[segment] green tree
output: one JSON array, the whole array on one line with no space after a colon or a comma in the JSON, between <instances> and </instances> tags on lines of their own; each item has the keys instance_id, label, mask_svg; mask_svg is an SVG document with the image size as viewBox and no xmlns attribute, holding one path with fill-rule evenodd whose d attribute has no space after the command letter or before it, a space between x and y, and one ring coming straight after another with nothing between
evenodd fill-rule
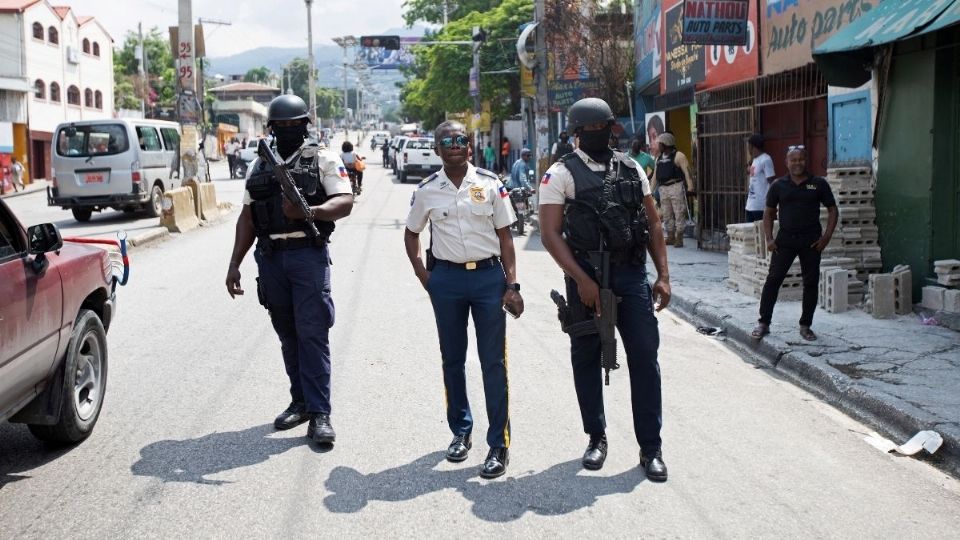
<instances>
[{"instance_id":1,"label":"green tree","mask_svg":"<svg viewBox=\"0 0 960 540\"><path fill-rule=\"evenodd\" d=\"M176 80L173 60L168 38L155 26L144 35L144 47L147 59L148 77L148 87L144 88L139 75L139 61L136 56L136 51L139 45L139 35L132 31L127 33L121 46L116 49L114 56L115 96L116 102L124 107L136 102L135 108L139 108L139 101L145 97L148 107L157 104L167 107L175 105L176 97Z\"/></svg>"},{"instance_id":2,"label":"green tree","mask_svg":"<svg viewBox=\"0 0 960 540\"><path fill-rule=\"evenodd\" d=\"M263 66L253 68L247 71L243 78L245 82L259 83L264 84L268 82L272 74L269 68Z\"/></svg>"},{"instance_id":3,"label":"green tree","mask_svg":"<svg viewBox=\"0 0 960 540\"><path fill-rule=\"evenodd\" d=\"M530 21L533 15L533 0L505 0L496 7L485 12L474 11L450 23L434 36L427 38L439 41L454 41L471 40L473 26L480 26L487 31L487 41L481 49L480 78L481 99L490 102L492 119L496 122L519 112L519 78L514 41L522 24ZM472 52L470 46L435 45L416 48L416 66L406 72L408 78L401 89L402 115L419 120L426 126L435 125L444 119L445 113L473 110L473 99L469 94L469 72L472 65ZM484 75L483 72L507 72Z\"/></svg>"},{"instance_id":4,"label":"green tree","mask_svg":"<svg viewBox=\"0 0 960 540\"><path fill-rule=\"evenodd\" d=\"M443 24L444 3L448 5L448 21L454 21L464 17L473 12L485 12L493 9L502 3L498 0L458 0L457 2L440 0L407 0L401 5L405 10L403 17L407 26L412 26L418 22L424 22L432 24Z\"/></svg>"}]
</instances>

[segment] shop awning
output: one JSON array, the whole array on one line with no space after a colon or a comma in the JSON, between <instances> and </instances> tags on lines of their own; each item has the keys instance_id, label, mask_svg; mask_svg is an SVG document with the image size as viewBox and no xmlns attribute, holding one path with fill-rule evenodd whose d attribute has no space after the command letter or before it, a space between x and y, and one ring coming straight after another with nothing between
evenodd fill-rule
<instances>
[{"instance_id":1,"label":"shop awning","mask_svg":"<svg viewBox=\"0 0 960 540\"><path fill-rule=\"evenodd\" d=\"M875 7L841 30L815 49L813 56L818 66L829 84L837 86L854 87L860 86L870 79L869 67L872 63L874 47L920 35L960 23L960 0L882 0Z\"/></svg>"}]
</instances>

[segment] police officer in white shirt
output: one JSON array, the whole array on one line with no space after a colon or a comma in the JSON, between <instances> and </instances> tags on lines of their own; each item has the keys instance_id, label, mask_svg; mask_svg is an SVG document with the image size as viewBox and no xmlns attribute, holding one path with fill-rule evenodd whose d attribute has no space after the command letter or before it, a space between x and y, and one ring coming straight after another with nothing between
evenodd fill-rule
<instances>
[{"instance_id":1,"label":"police officer in white shirt","mask_svg":"<svg viewBox=\"0 0 960 540\"><path fill-rule=\"evenodd\" d=\"M465 374L468 314L472 313L477 337L489 425L486 438L490 449L480 473L483 478L497 478L506 472L510 439L505 310L518 318L524 307L516 277L515 252L510 227L516 218L511 206L507 190L495 174L468 163L468 149L471 143L462 124L447 121L435 129L435 151L443 160L443 169L424 180L413 194L404 239L407 254L417 277L430 295L438 328L447 405L447 420L454 437L447 450L446 458L452 462L464 462L471 447L472 416L467 397ZM430 222L431 246L427 251L427 264L422 260L419 235Z\"/></svg>"}]
</instances>

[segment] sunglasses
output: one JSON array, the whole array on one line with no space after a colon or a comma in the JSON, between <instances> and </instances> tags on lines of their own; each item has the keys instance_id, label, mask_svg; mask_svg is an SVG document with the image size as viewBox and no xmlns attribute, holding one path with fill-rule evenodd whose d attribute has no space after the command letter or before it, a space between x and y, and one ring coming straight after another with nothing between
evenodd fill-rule
<instances>
[{"instance_id":1,"label":"sunglasses","mask_svg":"<svg viewBox=\"0 0 960 540\"><path fill-rule=\"evenodd\" d=\"M464 135L458 135L454 137L444 137L440 139L440 145L445 148L450 148L454 146L460 147L467 146L469 142L469 138Z\"/></svg>"},{"instance_id":2,"label":"sunglasses","mask_svg":"<svg viewBox=\"0 0 960 540\"><path fill-rule=\"evenodd\" d=\"M792 146L788 146L787 151L788 153L792 152L796 150L800 150L805 151L805 146L803 145L790 145Z\"/></svg>"}]
</instances>

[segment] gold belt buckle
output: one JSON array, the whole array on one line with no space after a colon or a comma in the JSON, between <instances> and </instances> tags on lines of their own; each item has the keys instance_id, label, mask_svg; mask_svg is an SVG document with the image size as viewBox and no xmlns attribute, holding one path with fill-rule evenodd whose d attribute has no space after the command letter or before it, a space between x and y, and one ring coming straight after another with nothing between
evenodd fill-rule
<instances>
[{"instance_id":1,"label":"gold belt buckle","mask_svg":"<svg viewBox=\"0 0 960 540\"><path fill-rule=\"evenodd\" d=\"M465 269L470 270L475 270L477 267L477 263L472 261L470 262L465 263Z\"/></svg>"}]
</instances>

